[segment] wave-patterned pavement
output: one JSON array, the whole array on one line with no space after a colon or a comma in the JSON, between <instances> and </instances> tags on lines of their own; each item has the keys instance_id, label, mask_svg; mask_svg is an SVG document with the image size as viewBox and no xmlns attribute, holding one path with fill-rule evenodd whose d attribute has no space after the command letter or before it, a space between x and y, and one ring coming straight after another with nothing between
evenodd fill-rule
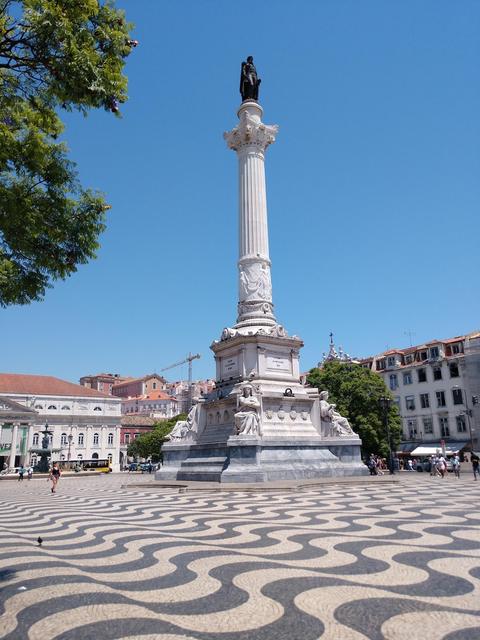
<instances>
[{"instance_id":1,"label":"wave-patterned pavement","mask_svg":"<svg viewBox=\"0 0 480 640\"><path fill-rule=\"evenodd\" d=\"M240 491L180 493L176 490L121 486L127 481L139 483L139 478L118 475L92 478L62 478L57 496L50 495L45 481L0 481L0 637L6 640L251 640L331 640L416 640L472 640L480 638L480 486L469 478L443 480L411 473L396 484L329 485L303 491L253 492ZM41 547L36 542L39 535L44 541Z\"/></svg>"}]
</instances>

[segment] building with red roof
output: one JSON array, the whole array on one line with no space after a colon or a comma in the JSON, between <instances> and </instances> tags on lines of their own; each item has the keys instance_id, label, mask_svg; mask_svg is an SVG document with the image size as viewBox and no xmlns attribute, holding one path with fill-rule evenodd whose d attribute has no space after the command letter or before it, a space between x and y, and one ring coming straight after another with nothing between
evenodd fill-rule
<instances>
[{"instance_id":1,"label":"building with red roof","mask_svg":"<svg viewBox=\"0 0 480 640\"><path fill-rule=\"evenodd\" d=\"M154 418L166 420L173 417L179 413L178 408L178 400L161 390L156 390L131 398L122 399L122 414L126 415L137 414L146 415Z\"/></svg>"},{"instance_id":2,"label":"building with red roof","mask_svg":"<svg viewBox=\"0 0 480 640\"><path fill-rule=\"evenodd\" d=\"M32 412L29 420L23 420L4 412L0 426L0 466L16 467L20 464L35 464L37 460L37 449L41 444L41 431L47 422L49 430L53 432L51 437L52 461L82 461L98 459L109 459L114 470L119 469L120 449L121 400L103 392L51 376L23 374L0 373L0 401L4 400L6 407L9 400L19 404Z\"/></svg>"}]
</instances>

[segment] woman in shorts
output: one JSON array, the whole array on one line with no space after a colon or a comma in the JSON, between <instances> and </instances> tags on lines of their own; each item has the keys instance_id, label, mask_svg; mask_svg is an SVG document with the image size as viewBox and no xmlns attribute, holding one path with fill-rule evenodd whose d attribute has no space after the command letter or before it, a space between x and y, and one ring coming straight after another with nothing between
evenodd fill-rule
<instances>
[{"instance_id":1,"label":"woman in shorts","mask_svg":"<svg viewBox=\"0 0 480 640\"><path fill-rule=\"evenodd\" d=\"M56 493L56 488L58 484L58 482L60 478L61 472L59 468L57 463L54 463L50 472L50 476L49 478L52 483L51 491L52 493Z\"/></svg>"}]
</instances>

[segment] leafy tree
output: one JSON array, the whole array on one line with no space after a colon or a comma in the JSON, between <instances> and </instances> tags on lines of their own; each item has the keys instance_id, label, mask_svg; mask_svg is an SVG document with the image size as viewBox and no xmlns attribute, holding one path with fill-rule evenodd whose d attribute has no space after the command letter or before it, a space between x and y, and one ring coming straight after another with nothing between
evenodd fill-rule
<instances>
[{"instance_id":1,"label":"leafy tree","mask_svg":"<svg viewBox=\"0 0 480 640\"><path fill-rule=\"evenodd\" d=\"M100 233L104 230L107 206L101 194L82 187L77 180L75 164L67 158L67 145L57 140L64 129L58 112L77 110L86 115L91 108L103 108L119 116L119 104L126 101L127 78L122 73L126 58L137 43L128 35L132 25L126 22L124 14L109 1L102 3L96 0L0 0L0 305L25 304L42 298L54 280L64 279L77 270L77 266L95 257Z\"/></svg>"},{"instance_id":2,"label":"leafy tree","mask_svg":"<svg viewBox=\"0 0 480 640\"><path fill-rule=\"evenodd\" d=\"M127 452L129 456L150 459L155 462L162 459L161 448L166 439L178 420L186 420L186 414L181 414L168 420L157 423L150 432L144 433L134 440L129 446Z\"/></svg>"},{"instance_id":3,"label":"leafy tree","mask_svg":"<svg viewBox=\"0 0 480 640\"><path fill-rule=\"evenodd\" d=\"M338 411L348 419L353 429L362 438L362 448L364 455L375 453L387 457L389 452L387 436L383 421L383 410L379 399L383 396L393 399L382 378L376 373L357 364L335 361L325 362L321 369L316 368L311 370L307 378L308 383L313 387L329 391L329 401L336 404ZM401 437L401 420L396 405L392 402L388 415L388 420L393 450L398 444Z\"/></svg>"}]
</instances>

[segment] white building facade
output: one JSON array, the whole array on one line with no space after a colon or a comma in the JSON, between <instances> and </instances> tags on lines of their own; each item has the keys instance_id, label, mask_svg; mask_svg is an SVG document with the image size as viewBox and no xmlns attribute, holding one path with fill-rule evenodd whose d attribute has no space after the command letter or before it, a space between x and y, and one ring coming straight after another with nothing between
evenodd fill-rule
<instances>
[{"instance_id":1,"label":"white building facade","mask_svg":"<svg viewBox=\"0 0 480 640\"><path fill-rule=\"evenodd\" d=\"M391 350L361 361L363 366L367 366L381 375L394 397L402 419L404 452L408 452L408 444L426 443L441 446L442 441L451 448L478 448L478 437L480 425L480 334L476 333L443 340L435 340L422 345L400 350Z\"/></svg>"},{"instance_id":2,"label":"white building facade","mask_svg":"<svg viewBox=\"0 0 480 640\"><path fill-rule=\"evenodd\" d=\"M33 450L41 447L42 439L41 432L47 423L49 430L53 432L51 437L52 461L81 461L97 459L110 459L113 472L119 470L121 417L121 400L91 389L52 377L14 374L0 374L0 398L10 399L17 403L35 411L35 416L29 425L13 424L8 424L6 417L1 425L0 442L4 447L9 445L5 440L10 439L10 452L7 465L11 467L21 464L35 464L39 455ZM20 438L18 430L23 430Z\"/></svg>"}]
</instances>

